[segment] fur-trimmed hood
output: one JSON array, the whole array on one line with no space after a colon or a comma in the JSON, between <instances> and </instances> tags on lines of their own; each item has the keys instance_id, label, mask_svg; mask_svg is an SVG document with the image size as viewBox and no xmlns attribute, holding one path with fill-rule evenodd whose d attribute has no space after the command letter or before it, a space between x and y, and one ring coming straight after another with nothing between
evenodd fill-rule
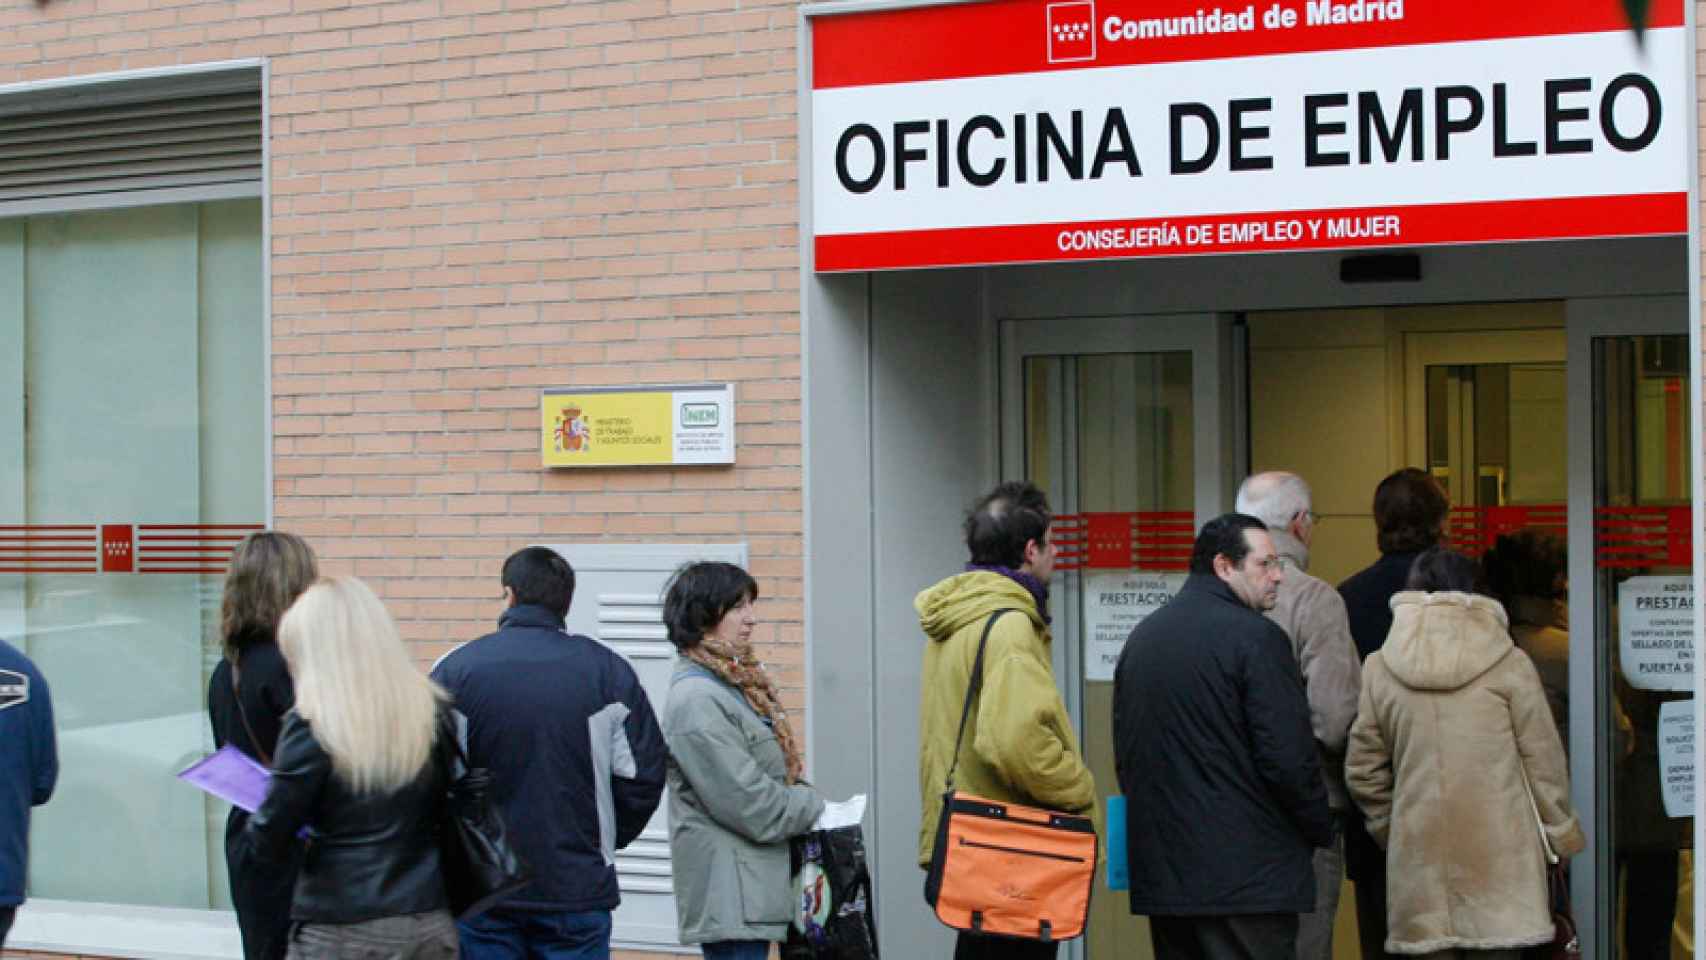
<instances>
[{"instance_id":1,"label":"fur-trimmed hood","mask_svg":"<svg viewBox=\"0 0 1706 960\"><path fill-rule=\"evenodd\" d=\"M1413 690L1455 691L1469 684L1507 656L1512 647L1506 612L1498 602L1482 595L1462 593L1405 591L1393 596L1390 603L1395 619L1382 650L1383 659L1397 680Z\"/></svg>"}]
</instances>

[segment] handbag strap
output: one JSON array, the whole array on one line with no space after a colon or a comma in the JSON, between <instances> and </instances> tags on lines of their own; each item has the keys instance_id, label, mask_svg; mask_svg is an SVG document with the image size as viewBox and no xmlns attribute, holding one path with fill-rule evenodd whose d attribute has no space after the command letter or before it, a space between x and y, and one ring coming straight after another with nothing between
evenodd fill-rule
<instances>
[{"instance_id":1,"label":"handbag strap","mask_svg":"<svg viewBox=\"0 0 1706 960\"><path fill-rule=\"evenodd\" d=\"M1525 790L1542 843L1548 865L1555 866L1560 863L1560 859L1554 850L1540 813L1526 769L1520 769Z\"/></svg>"},{"instance_id":2,"label":"handbag strap","mask_svg":"<svg viewBox=\"0 0 1706 960\"><path fill-rule=\"evenodd\" d=\"M968 684L950 767L946 776L946 790L951 793L954 788L954 779L970 708L976 695L980 692L983 680L983 666L987 642L995 622L1003 613L1013 612L1009 607L991 612L984 626L980 639Z\"/></svg>"},{"instance_id":3,"label":"handbag strap","mask_svg":"<svg viewBox=\"0 0 1706 960\"><path fill-rule=\"evenodd\" d=\"M231 668L230 672L233 692L241 724L250 740L253 747L262 763L270 768L272 764L272 758L270 752L263 747L252 726L243 707L240 684L240 668L236 661L230 661Z\"/></svg>"},{"instance_id":4,"label":"handbag strap","mask_svg":"<svg viewBox=\"0 0 1706 960\"><path fill-rule=\"evenodd\" d=\"M454 708L443 710L441 726L442 731L449 741L451 752L448 758L452 762L448 772L452 781L458 780L471 769L463 743L463 728L467 718Z\"/></svg>"}]
</instances>

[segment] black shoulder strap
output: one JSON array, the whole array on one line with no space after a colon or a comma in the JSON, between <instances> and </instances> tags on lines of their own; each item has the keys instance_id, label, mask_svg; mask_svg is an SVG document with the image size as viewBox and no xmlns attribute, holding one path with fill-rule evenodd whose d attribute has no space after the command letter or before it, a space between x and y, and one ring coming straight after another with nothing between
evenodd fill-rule
<instances>
[{"instance_id":1,"label":"black shoulder strap","mask_svg":"<svg viewBox=\"0 0 1706 960\"><path fill-rule=\"evenodd\" d=\"M240 669L236 660L229 660L232 690L242 726L248 736L257 756L269 769L272 765L271 753L263 747L252 726L242 703L240 680Z\"/></svg>"},{"instance_id":2,"label":"black shoulder strap","mask_svg":"<svg viewBox=\"0 0 1706 960\"><path fill-rule=\"evenodd\" d=\"M1000 609L990 614L983 629L969 680L950 767L946 777L946 791L951 792L954 787L954 777L963 741L965 727L974 698L981 690L983 679L983 667L985 651L990 633L996 621L1003 613L1014 612L1010 609Z\"/></svg>"},{"instance_id":3,"label":"black shoulder strap","mask_svg":"<svg viewBox=\"0 0 1706 960\"><path fill-rule=\"evenodd\" d=\"M450 765L449 772L452 780L460 779L470 769L464 744L467 720L465 716L453 708L441 708L439 719L440 735L448 740L448 751L447 755Z\"/></svg>"}]
</instances>

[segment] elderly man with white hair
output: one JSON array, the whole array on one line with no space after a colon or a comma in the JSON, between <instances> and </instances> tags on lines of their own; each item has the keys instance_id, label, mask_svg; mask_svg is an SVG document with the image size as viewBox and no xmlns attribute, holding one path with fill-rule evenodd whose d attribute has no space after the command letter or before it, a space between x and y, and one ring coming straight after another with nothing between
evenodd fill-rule
<instances>
[{"instance_id":1,"label":"elderly man with white hair","mask_svg":"<svg viewBox=\"0 0 1706 960\"><path fill-rule=\"evenodd\" d=\"M1330 807L1339 827L1334 845L1315 850L1316 910L1300 917L1297 945L1297 960L1331 960L1332 938L1343 875L1343 823L1354 811L1345 784L1343 767L1348 731L1357 711L1361 673L1360 660L1350 631L1346 607L1336 588L1308 574L1309 548L1316 521L1308 485L1296 474L1274 471L1249 476L1237 491L1236 510L1261 520L1267 527L1276 552L1288 565L1274 607L1266 614L1287 632L1302 675Z\"/></svg>"}]
</instances>

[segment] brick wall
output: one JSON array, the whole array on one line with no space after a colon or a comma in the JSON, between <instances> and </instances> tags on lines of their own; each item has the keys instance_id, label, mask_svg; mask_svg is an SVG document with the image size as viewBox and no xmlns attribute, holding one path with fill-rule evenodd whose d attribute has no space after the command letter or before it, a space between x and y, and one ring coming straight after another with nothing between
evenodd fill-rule
<instances>
[{"instance_id":1,"label":"brick wall","mask_svg":"<svg viewBox=\"0 0 1706 960\"><path fill-rule=\"evenodd\" d=\"M803 705L797 213L795 182L795 5L751 0L246 0L242 3L159 0L15 0L0 11L0 83L239 58L269 58L276 526L308 535L330 571L357 573L385 597L424 661L491 627L499 610L497 568L511 549L537 541L746 540L763 594L759 640L795 707ZM540 468L536 431L541 387L736 381L739 455L735 467L547 472Z\"/></svg>"}]
</instances>

